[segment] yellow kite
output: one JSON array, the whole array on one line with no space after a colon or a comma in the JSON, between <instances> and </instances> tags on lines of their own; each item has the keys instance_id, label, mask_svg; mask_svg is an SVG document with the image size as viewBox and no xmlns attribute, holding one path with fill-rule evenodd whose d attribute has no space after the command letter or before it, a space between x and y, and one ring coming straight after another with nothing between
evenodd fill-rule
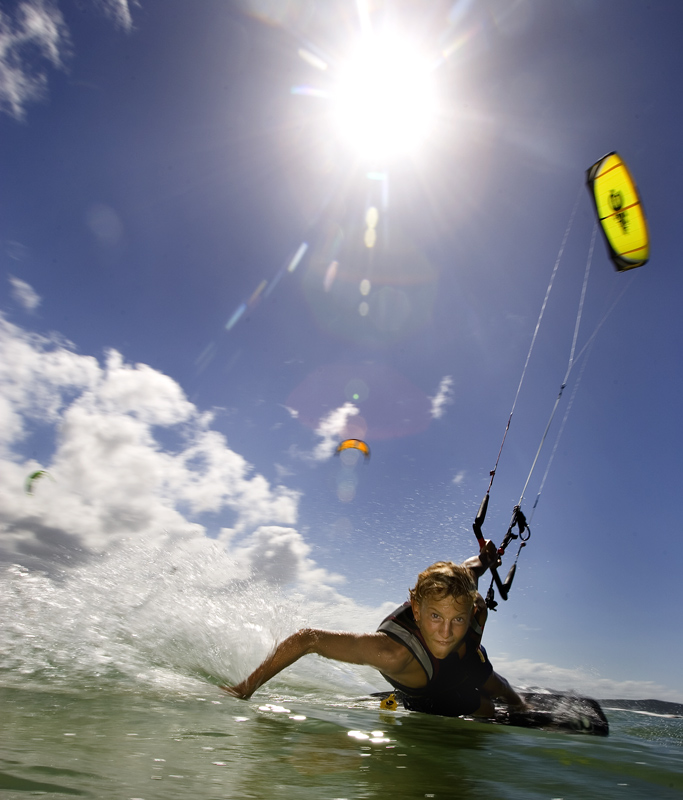
<instances>
[{"instance_id":1,"label":"yellow kite","mask_svg":"<svg viewBox=\"0 0 683 800\"><path fill-rule=\"evenodd\" d=\"M647 223L636 185L626 165L616 152L611 152L602 158L587 170L587 184L592 197L612 261L619 272L645 265L649 257L649 236Z\"/></svg>"}]
</instances>

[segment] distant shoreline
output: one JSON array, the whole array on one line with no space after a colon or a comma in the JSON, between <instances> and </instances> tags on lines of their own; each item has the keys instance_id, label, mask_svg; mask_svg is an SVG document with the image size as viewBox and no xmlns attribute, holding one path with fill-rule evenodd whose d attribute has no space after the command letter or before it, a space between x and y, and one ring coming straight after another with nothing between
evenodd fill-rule
<instances>
[{"instance_id":1,"label":"distant shoreline","mask_svg":"<svg viewBox=\"0 0 683 800\"><path fill-rule=\"evenodd\" d=\"M673 702L649 699L645 700L619 699L602 699L599 701L602 706L607 706L615 709L635 711L665 715L671 715L683 717L683 704Z\"/></svg>"}]
</instances>

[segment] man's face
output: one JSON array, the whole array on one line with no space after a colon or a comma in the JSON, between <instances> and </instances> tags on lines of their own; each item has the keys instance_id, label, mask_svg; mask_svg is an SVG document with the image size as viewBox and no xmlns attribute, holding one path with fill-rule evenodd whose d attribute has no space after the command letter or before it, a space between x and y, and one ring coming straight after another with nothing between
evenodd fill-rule
<instances>
[{"instance_id":1,"label":"man's face","mask_svg":"<svg viewBox=\"0 0 683 800\"><path fill-rule=\"evenodd\" d=\"M472 613L471 603L465 598L455 598L448 596L438 599L433 596L427 596L418 604L411 602L414 615L419 628L431 652L439 659L443 659L459 646L469 627Z\"/></svg>"}]
</instances>

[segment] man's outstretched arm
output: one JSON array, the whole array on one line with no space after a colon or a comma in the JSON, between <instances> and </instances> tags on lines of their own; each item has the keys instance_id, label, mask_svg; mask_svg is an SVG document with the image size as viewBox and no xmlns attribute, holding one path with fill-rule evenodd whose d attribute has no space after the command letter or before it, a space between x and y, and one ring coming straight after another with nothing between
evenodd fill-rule
<instances>
[{"instance_id":1,"label":"man's outstretched arm","mask_svg":"<svg viewBox=\"0 0 683 800\"><path fill-rule=\"evenodd\" d=\"M305 655L314 653L338 661L372 666L389 675L401 674L414 659L407 649L391 640L386 634L380 633L360 634L336 632L314 629L302 629L281 642L253 673L240 683L232 687L222 686L225 691L237 697L247 699L261 686L284 669Z\"/></svg>"}]
</instances>

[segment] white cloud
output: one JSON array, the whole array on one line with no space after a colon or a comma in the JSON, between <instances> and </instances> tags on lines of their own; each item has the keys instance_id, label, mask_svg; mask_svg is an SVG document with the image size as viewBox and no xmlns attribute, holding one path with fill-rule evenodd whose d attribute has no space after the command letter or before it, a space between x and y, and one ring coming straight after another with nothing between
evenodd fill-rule
<instances>
[{"instance_id":1,"label":"white cloud","mask_svg":"<svg viewBox=\"0 0 683 800\"><path fill-rule=\"evenodd\" d=\"M305 461L324 461L333 456L340 441L345 438L359 436L359 431L350 428L349 420L359 414L359 408L347 401L344 405L333 410L319 420L315 433L321 439L311 452L301 451L294 447L290 449L290 455Z\"/></svg>"},{"instance_id":2,"label":"white cloud","mask_svg":"<svg viewBox=\"0 0 683 800\"><path fill-rule=\"evenodd\" d=\"M344 578L317 567L314 561L309 558L310 548L299 532L292 528L277 526L262 526L229 551L231 555L245 567L244 573L276 586L298 585L305 586L308 594L314 594L331 599L337 595L329 585L344 582Z\"/></svg>"},{"instance_id":3,"label":"white cloud","mask_svg":"<svg viewBox=\"0 0 683 800\"><path fill-rule=\"evenodd\" d=\"M8 240L5 244L5 251L7 256L14 261L22 261L26 259L28 255L28 248L20 242L13 240Z\"/></svg>"},{"instance_id":4,"label":"white cloud","mask_svg":"<svg viewBox=\"0 0 683 800\"><path fill-rule=\"evenodd\" d=\"M507 660L503 657L491 656L495 669L517 687L542 687L579 693L601 699L609 698L620 699L644 699L655 698L677 702L683 702L683 693L676 691L651 681L624 680L620 681L602 677L584 668L568 668L542 662L534 662L528 659Z\"/></svg>"},{"instance_id":5,"label":"white cloud","mask_svg":"<svg viewBox=\"0 0 683 800\"><path fill-rule=\"evenodd\" d=\"M445 413L445 406L452 403L452 392L453 380L451 376L443 376L436 394L431 400L431 408L430 412L433 419L440 419Z\"/></svg>"},{"instance_id":6,"label":"white cloud","mask_svg":"<svg viewBox=\"0 0 683 800\"><path fill-rule=\"evenodd\" d=\"M293 477L296 473L292 470L278 463L274 464L278 480L281 481L288 477Z\"/></svg>"},{"instance_id":7,"label":"white cloud","mask_svg":"<svg viewBox=\"0 0 683 800\"><path fill-rule=\"evenodd\" d=\"M57 7L45 0L34 0L18 4L14 19L0 10L0 109L18 118L23 117L25 104L43 95L47 80L45 72L40 69L34 57L37 50L40 57L58 68L62 65L62 55L68 47L69 37L63 18Z\"/></svg>"},{"instance_id":8,"label":"white cloud","mask_svg":"<svg viewBox=\"0 0 683 800\"><path fill-rule=\"evenodd\" d=\"M358 407L347 401L344 405L332 411L320 420L315 432L323 440L314 448L312 456L316 460L324 460L332 456L336 450L340 439L344 437L349 419L359 413Z\"/></svg>"},{"instance_id":9,"label":"white cloud","mask_svg":"<svg viewBox=\"0 0 683 800\"><path fill-rule=\"evenodd\" d=\"M58 69L63 67L64 58L69 55L70 41L69 32L57 3L49 0L27 0L19 3L14 14L0 11L0 110L18 119L24 117L26 104L44 96L47 84L47 75L44 66L45 62ZM94 3L120 27L130 30L132 23L129 0L98 0Z\"/></svg>"},{"instance_id":10,"label":"white cloud","mask_svg":"<svg viewBox=\"0 0 683 800\"><path fill-rule=\"evenodd\" d=\"M463 481L466 475L466 471L462 470L461 469L454 477L452 481L452 483L456 485L460 485Z\"/></svg>"},{"instance_id":11,"label":"white cloud","mask_svg":"<svg viewBox=\"0 0 683 800\"><path fill-rule=\"evenodd\" d=\"M130 9L131 3L126 0L97 0L96 5L100 6L108 16L124 29L130 29L132 25L132 17Z\"/></svg>"},{"instance_id":12,"label":"white cloud","mask_svg":"<svg viewBox=\"0 0 683 800\"><path fill-rule=\"evenodd\" d=\"M292 526L297 520L298 493L281 486L273 487L238 454L231 450L221 434L210 429L211 415L201 414L172 379L146 365L127 365L117 351L109 352L103 365L93 358L76 354L58 340L30 334L0 318L0 559L35 566L48 566L59 553L82 559L106 550L128 536L153 543L168 534L206 533L191 517L207 512L228 516L235 537L248 537L263 527L260 542L274 526ZM53 455L43 464L24 460L20 447L35 429L49 430L57 439ZM305 545L293 546L298 533L292 529L289 551L302 562L290 574L319 581L304 552ZM40 467L48 470L54 481L42 481L32 497L23 492L26 475ZM173 429L181 442L175 451L162 448L159 434Z\"/></svg>"},{"instance_id":13,"label":"white cloud","mask_svg":"<svg viewBox=\"0 0 683 800\"><path fill-rule=\"evenodd\" d=\"M46 338L27 333L8 323L0 315L0 455L7 448L25 437L27 422L57 423L69 397L94 385L97 378L98 366L95 359L76 355L64 346L58 346Z\"/></svg>"},{"instance_id":14,"label":"white cloud","mask_svg":"<svg viewBox=\"0 0 683 800\"><path fill-rule=\"evenodd\" d=\"M16 302L28 311L34 311L41 302L41 298L29 284L14 276L10 275L9 280L12 287L12 295Z\"/></svg>"},{"instance_id":15,"label":"white cloud","mask_svg":"<svg viewBox=\"0 0 683 800\"><path fill-rule=\"evenodd\" d=\"M106 368L97 387L97 391L84 398L84 404L93 404L104 412L124 413L131 414L148 424L166 426L177 424L187 420L196 413L195 407L186 399L180 386L169 377L143 364L133 366L124 364L122 356L117 351L110 351L107 356Z\"/></svg>"}]
</instances>

